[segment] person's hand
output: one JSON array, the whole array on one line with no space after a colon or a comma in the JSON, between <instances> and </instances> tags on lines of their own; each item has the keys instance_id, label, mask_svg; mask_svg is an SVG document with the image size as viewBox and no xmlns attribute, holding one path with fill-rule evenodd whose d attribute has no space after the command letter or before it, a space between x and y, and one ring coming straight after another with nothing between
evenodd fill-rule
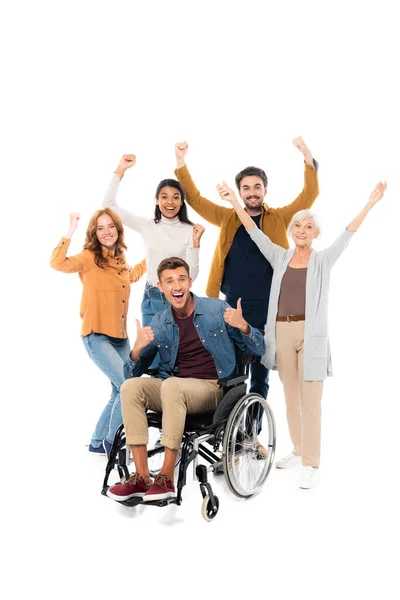
<instances>
[{"instance_id":1,"label":"person's hand","mask_svg":"<svg viewBox=\"0 0 400 600\"><path fill-rule=\"evenodd\" d=\"M306 144L301 136L295 138L292 142L295 147L302 153L306 162L311 163L312 161L312 155L310 150Z\"/></svg>"},{"instance_id":2,"label":"person's hand","mask_svg":"<svg viewBox=\"0 0 400 600\"><path fill-rule=\"evenodd\" d=\"M81 216L79 212L74 212L69 214L70 225L65 237L70 238L71 238L72 234L76 231Z\"/></svg>"},{"instance_id":3,"label":"person's hand","mask_svg":"<svg viewBox=\"0 0 400 600\"><path fill-rule=\"evenodd\" d=\"M248 324L243 317L241 305L241 298L238 298L237 305L236 309L232 308L228 308L225 310L224 317L225 322L234 327L239 329L243 333L249 334L250 328Z\"/></svg>"},{"instance_id":4,"label":"person's hand","mask_svg":"<svg viewBox=\"0 0 400 600\"><path fill-rule=\"evenodd\" d=\"M121 180L126 170L132 167L136 164L136 155L132 154L123 154L121 158L117 168L115 172Z\"/></svg>"},{"instance_id":5,"label":"person's hand","mask_svg":"<svg viewBox=\"0 0 400 600\"><path fill-rule=\"evenodd\" d=\"M370 195L368 200L368 204L370 207L374 206L377 202L381 200L387 188L387 183L385 182L379 181Z\"/></svg>"},{"instance_id":6,"label":"person's hand","mask_svg":"<svg viewBox=\"0 0 400 600\"><path fill-rule=\"evenodd\" d=\"M134 346L135 350L140 351L148 345L154 340L154 334L153 329L149 326L142 327L139 321L136 318L137 334Z\"/></svg>"},{"instance_id":7,"label":"person's hand","mask_svg":"<svg viewBox=\"0 0 400 600\"><path fill-rule=\"evenodd\" d=\"M175 144L175 153L177 160L182 160L184 161L186 154L188 150L188 143L185 141L181 142L179 142Z\"/></svg>"},{"instance_id":8,"label":"person's hand","mask_svg":"<svg viewBox=\"0 0 400 600\"><path fill-rule=\"evenodd\" d=\"M200 240L206 228L199 224L197 224L193 226L193 248L199 248L200 246Z\"/></svg>"},{"instance_id":9,"label":"person's hand","mask_svg":"<svg viewBox=\"0 0 400 600\"><path fill-rule=\"evenodd\" d=\"M225 181L224 181L222 185L217 185L217 190L222 200L228 201L232 203L232 204L237 200L236 196L234 192L228 185Z\"/></svg>"}]
</instances>

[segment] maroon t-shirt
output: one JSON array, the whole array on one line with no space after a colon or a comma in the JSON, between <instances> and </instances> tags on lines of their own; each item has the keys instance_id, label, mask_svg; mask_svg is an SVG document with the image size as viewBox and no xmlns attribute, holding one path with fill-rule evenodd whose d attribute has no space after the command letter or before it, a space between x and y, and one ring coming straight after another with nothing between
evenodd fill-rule
<instances>
[{"instance_id":1,"label":"maroon t-shirt","mask_svg":"<svg viewBox=\"0 0 400 600\"><path fill-rule=\"evenodd\" d=\"M203 345L200 339L193 322L194 312L189 317L181 319L174 317L179 329L179 347L175 367L179 367L178 377L191 377L201 379L218 379L215 364L211 355Z\"/></svg>"}]
</instances>

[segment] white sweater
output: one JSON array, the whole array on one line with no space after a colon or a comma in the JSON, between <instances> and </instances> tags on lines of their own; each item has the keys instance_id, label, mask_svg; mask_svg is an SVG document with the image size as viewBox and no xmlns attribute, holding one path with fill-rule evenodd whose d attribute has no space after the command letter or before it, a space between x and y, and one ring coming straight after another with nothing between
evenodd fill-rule
<instances>
[{"instance_id":1,"label":"white sweater","mask_svg":"<svg viewBox=\"0 0 400 600\"><path fill-rule=\"evenodd\" d=\"M173 218L166 218L162 215L159 223L155 223L153 218L138 216L124 209L118 205L116 199L120 182L119 177L114 173L103 202L103 207L108 206L118 214L124 224L140 234L144 242L147 271L147 280L151 285L156 286L158 281L157 272L157 267L163 259L174 256L184 259L188 263L193 281L197 277L199 268L199 248L193 248L193 226L181 222L177 216Z\"/></svg>"}]
</instances>

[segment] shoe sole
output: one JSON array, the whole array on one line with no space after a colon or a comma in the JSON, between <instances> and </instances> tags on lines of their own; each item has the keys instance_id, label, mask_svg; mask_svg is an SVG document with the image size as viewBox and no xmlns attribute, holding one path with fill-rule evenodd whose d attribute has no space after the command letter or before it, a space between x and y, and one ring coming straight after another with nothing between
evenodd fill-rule
<instances>
[{"instance_id":1,"label":"shoe sole","mask_svg":"<svg viewBox=\"0 0 400 600\"><path fill-rule=\"evenodd\" d=\"M276 462L275 467L275 468L280 469L285 469L294 468L298 466L301 466L301 461L300 461L287 465L278 465Z\"/></svg>"},{"instance_id":2,"label":"shoe sole","mask_svg":"<svg viewBox=\"0 0 400 600\"><path fill-rule=\"evenodd\" d=\"M127 500L131 498L139 497L143 498L145 492L140 492L131 494L124 496L122 496L114 494L108 490L107 492L107 496L112 499L118 501L123 501Z\"/></svg>"},{"instance_id":3,"label":"shoe sole","mask_svg":"<svg viewBox=\"0 0 400 600\"><path fill-rule=\"evenodd\" d=\"M143 501L146 502L147 501L162 500L170 498L176 497L176 493L174 492L165 492L167 493L160 494L144 495L143 497Z\"/></svg>"}]
</instances>

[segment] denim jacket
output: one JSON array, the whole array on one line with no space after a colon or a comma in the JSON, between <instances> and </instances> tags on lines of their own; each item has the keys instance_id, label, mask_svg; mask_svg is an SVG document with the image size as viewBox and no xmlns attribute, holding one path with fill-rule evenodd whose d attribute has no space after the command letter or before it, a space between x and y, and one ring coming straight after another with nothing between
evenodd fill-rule
<instances>
[{"instance_id":1,"label":"denim jacket","mask_svg":"<svg viewBox=\"0 0 400 600\"><path fill-rule=\"evenodd\" d=\"M250 333L246 335L240 332L240 330L225 323L223 317L225 310L230 306L224 301L219 299L198 297L192 293L195 302L194 315L193 321L201 341L213 358L219 379L230 376L235 373L236 363L235 344L241 349L249 352L254 355L261 356L265 353L266 348L263 336L259 330L250 326ZM137 361L132 361L129 356L124 366L125 378L140 377L150 365L158 352L160 356L159 377L165 379L177 373L175 366L179 344L179 329L174 318L172 309L170 305L168 308L156 314L150 324L154 332L155 340L142 350L140 357Z\"/></svg>"}]
</instances>

